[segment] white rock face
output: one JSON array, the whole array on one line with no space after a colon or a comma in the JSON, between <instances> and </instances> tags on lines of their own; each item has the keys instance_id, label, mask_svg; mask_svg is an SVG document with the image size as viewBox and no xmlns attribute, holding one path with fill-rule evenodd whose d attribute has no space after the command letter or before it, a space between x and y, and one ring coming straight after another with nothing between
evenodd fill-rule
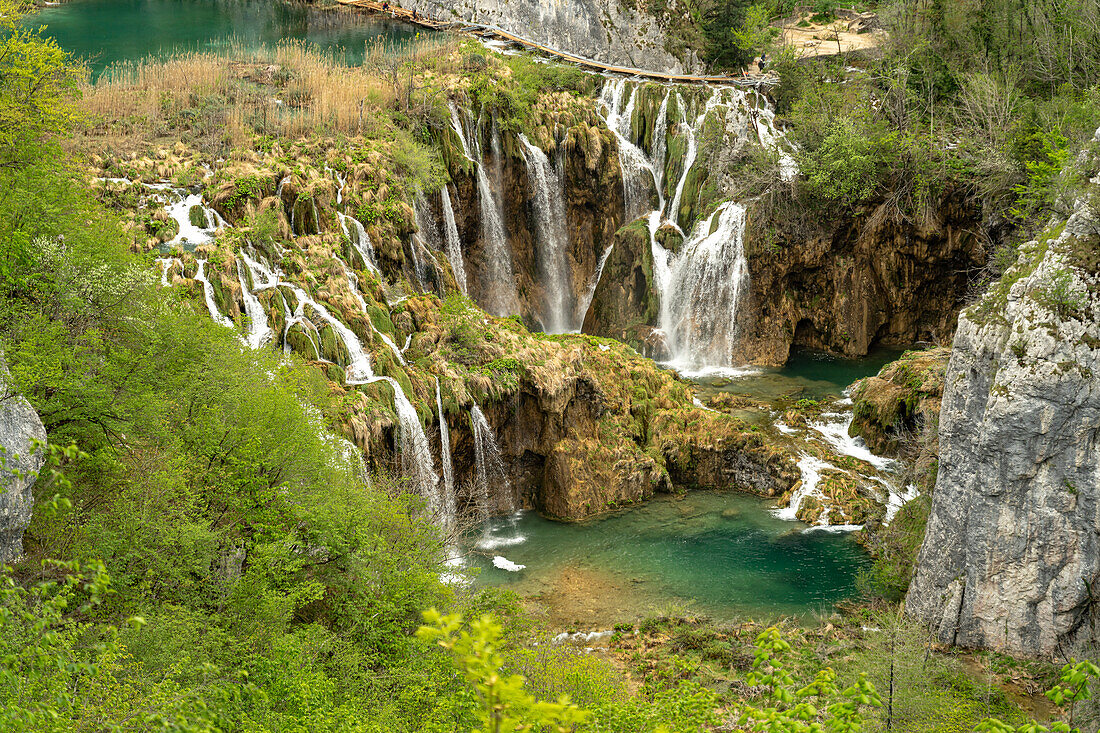
<instances>
[{"instance_id":1,"label":"white rock face","mask_svg":"<svg viewBox=\"0 0 1100 733\"><path fill-rule=\"evenodd\" d=\"M669 73L686 73L701 70L702 65L693 54L685 63L665 50L665 34L654 17L626 8L623 0L459 0L453 3L436 0L410 0L401 4L440 21L461 21L494 26L551 48L601 62Z\"/></svg>"},{"instance_id":2,"label":"white rock face","mask_svg":"<svg viewBox=\"0 0 1100 733\"><path fill-rule=\"evenodd\" d=\"M44 463L43 451L32 452L32 440L46 441L46 434L43 424L30 404L22 397L13 393L9 388L10 372L0 356L0 446L4 448L3 461L4 468L0 468L0 563L8 563L22 555L22 536L30 522L33 506L32 487L38 471Z\"/></svg>"},{"instance_id":3,"label":"white rock face","mask_svg":"<svg viewBox=\"0 0 1100 733\"><path fill-rule=\"evenodd\" d=\"M948 369L940 420L940 466L928 527L906 603L907 613L931 623L942 642L1036 657L1067 653L1090 637L1100 611L1100 280L1079 255L1100 247L1100 226L1082 212L1071 218L1060 237L1047 246L1034 242L1022 247L1020 259L1002 283L1020 276L1010 287L993 286L980 303L961 314Z\"/></svg>"}]
</instances>

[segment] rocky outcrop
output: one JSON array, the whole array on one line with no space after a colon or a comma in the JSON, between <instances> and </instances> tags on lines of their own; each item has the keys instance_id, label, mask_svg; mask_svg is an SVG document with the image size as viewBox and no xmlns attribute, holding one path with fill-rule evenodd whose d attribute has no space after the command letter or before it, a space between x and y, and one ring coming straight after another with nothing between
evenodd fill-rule
<instances>
[{"instance_id":1,"label":"rocky outcrop","mask_svg":"<svg viewBox=\"0 0 1100 733\"><path fill-rule=\"evenodd\" d=\"M981 214L959 196L947 197L929 222L899 221L885 214L887 203L840 219L835 225L818 232L779 232L772 246L764 247L750 223L747 243L751 288L741 305L739 354L744 361L764 365L783 365L793 347L801 346L852 356L865 355L874 345L908 345L922 341L947 342L954 329L956 315L963 305L973 273L985 264L986 254L980 231Z\"/></svg>"},{"instance_id":2,"label":"rocky outcrop","mask_svg":"<svg viewBox=\"0 0 1100 733\"><path fill-rule=\"evenodd\" d=\"M25 398L15 393L10 386L10 372L0 356L0 446L3 452L0 458L0 563L9 563L21 557L23 534L31 519L33 504L32 486L44 462L43 450L33 451L32 441L46 442L45 428L37 414Z\"/></svg>"},{"instance_id":3,"label":"rocky outcrop","mask_svg":"<svg viewBox=\"0 0 1100 733\"><path fill-rule=\"evenodd\" d=\"M978 304L961 313L948 368L940 418L940 465L928 526L906 602L906 612L929 623L942 642L1032 656L1068 656L1081 643L1094 640L1100 590L1100 254L1100 226L1082 212L1072 217L1064 229L1024 246L1017 262Z\"/></svg>"},{"instance_id":4,"label":"rocky outcrop","mask_svg":"<svg viewBox=\"0 0 1100 733\"><path fill-rule=\"evenodd\" d=\"M648 227L645 220L639 219L622 228L615 234L613 248L606 262L582 328L582 332L598 334L624 342L645 353L652 339L653 327L657 322L660 304L658 295L653 287L653 262Z\"/></svg>"},{"instance_id":5,"label":"rocky outcrop","mask_svg":"<svg viewBox=\"0 0 1100 733\"><path fill-rule=\"evenodd\" d=\"M849 435L862 437L872 451L879 454L896 453L903 443L908 443L927 426L935 434L941 407L945 375L950 349L942 347L921 351L908 351L899 359L884 366L877 375L859 381L852 392L853 406L853 420L849 430Z\"/></svg>"},{"instance_id":6,"label":"rocky outcrop","mask_svg":"<svg viewBox=\"0 0 1100 733\"><path fill-rule=\"evenodd\" d=\"M619 0L567 0L563 3L544 0L461 0L452 4L441 0L407 0L401 5L440 20L457 20L494 26L552 48L606 63L679 74L703 68L693 51L687 50L683 59L675 57L668 49L671 45L666 32L656 18ZM690 22L687 18L675 18L668 22L680 25Z\"/></svg>"}]
</instances>

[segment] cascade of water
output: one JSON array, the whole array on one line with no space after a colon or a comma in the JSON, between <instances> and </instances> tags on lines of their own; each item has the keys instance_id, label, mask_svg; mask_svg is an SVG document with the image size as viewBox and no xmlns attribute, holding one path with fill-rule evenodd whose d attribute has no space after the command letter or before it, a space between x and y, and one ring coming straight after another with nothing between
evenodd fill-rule
<instances>
[{"instance_id":1,"label":"cascade of water","mask_svg":"<svg viewBox=\"0 0 1100 733\"><path fill-rule=\"evenodd\" d=\"M443 525L445 529L452 529L455 525L457 512L453 468L450 443L449 428L443 411L439 378L436 377L436 393L437 411L440 431L441 449L441 464L444 482L443 509Z\"/></svg>"},{"instance_id":2,"label":"cascade of water","mask_svg":"<svg viewBox=\"0 0 1100 733\"><path fill-rule=\"evenodd\" d=\"M381 277L381 272L378 266L373 245L363 225L353 217L337 212L338 219L345 234L360 255L366 269Z\"/></svg>"},{"instance_id":3,"label":"cascade of water","mask_svg":"<svg viewBox=\"0 0 1100 733\"><path fill-rule=\"evenodd\" d=\"M529 181L534 189L534 206L539 248L536 253L537 264L546 293L546 300L541 318L545 330L550 333L563 333L575 329L571 278L568 257L568 235L562 171L552 164L544 151L531 142L521 133L518 138L523 146Z\"/></svg>"},{"instance_id":4,"label":"cascade of water","mask_svg":"<svg viewBox=\"0 0 1100 733\"><path fill-rule=\"evenodd\" d=\"M441 190L441 195L444 229L444 234L447 256L451 263L455 278L460 290L463 294L467 294L467 284L460 239L449 193L448 187L444 185Z\"/></svg>"},{"instance_id":5,"label":"cascade of water","mask_svg":"<svg viewBox=\"0 0 1100 733\"><path fill-rule=\"evenodd\" d=\"M494 315L503 316L518 312L519 308L512 263L503 221L502 203L494 193L485 170L484 159L476 136L468 141L456 108L452 102L450 108L453 127L460 140L465 156L476 164L482 236L486 252L485 282L489 284L483 296L485 308ZM494 123L493 147L495 152L499 147L499 134ZM499 168L500 157L497 153L495 167Z\"/></svg>"},{"instance_id":6,"label":"cascade of water","mask_svg":"<svg viewBox=\"0 0 1100 733\"><path fill-rule=\"evenodd\" d=\"M628 102L629 112L621 108L626 83L625 79L608 80L602 91L600 103L603 109L605 122L617 140L619 148L619 157L623 183L626 219L631 220L645 212L649 206L650 186L656 186L661 210L664 205L663 194L658 183L658 175L652 163L642 150L635 145L632 139L632 118L634 93Z\"/></svg>"},{"instance_id":7,"label":"cascade of water","mask_svg":"<svg viewBox=\"0 0 1100 733\"><path fill-rule=\"evenodd\" d=\"M368 307L359 289L357 275L345 264L341 263L352 294L364 315L369 313ZM395 357L402 366L407 366L402 352L388 335L382 332L374 325L373 320L368 316L366 319L372 330L387 346L391 350Z\"/></svg>"},{"instance_id":8,"label":"cascade of water","mask_svg":"<svg viewBox=\"0 0 1100 733\"><path fill-rule=\"evenodd\" d=\"M748 268L743 245L745 210L739 204L727 203L717 209L711 217L697 225L671 267L670 280L665 287L660 310L660 327L664 331L674 367L682 371L701 368L710 365L728 365L736 337L736 320L738 305L748 283Z\"/></svg>"},{"instance_id":9,"label":"cascade of water","mask_svg":"<svg viewBox=\"0 0 1100 733\"><path fill-rule=\"evenodd\" d=\"M659 207L646 215L654 270L651 283L661 301L658 329L664 333L674 368L698 369L707 366L730 367L736 331L736 309L747 287L748 271L743 245L744 208L727 201L707 221L697 224L677 254L670 253L657 240L657 231L664 225L681 230L680 214L692 168L697 165L703 128L710 122L717 123L723 135L733 135L743 141L753 128L762 145L778 147L779 136L770 109L757 109L740 89L713 88L701 111L692 119L682 96L674 91L666 92L656 117L649 158L632 143L631 100L623 105L625 79L608 80L601 93L600 111L619 144L628 218L640 214L633 188L642 168L650 172L658 191ZM668 103L674 93L680 115L676 133L683 136L686 148L679 176L667 207L663 195L667 163Z\"/></svg>"},{"instance_id":10,"label":"cascade of water","mask_svg":"<svg viewBox=\"0 0 1100 733\"><path fill-rule=\"evenodd\" d=\"M428 499L429 512L437 517L443 504L429 443L414 407L399 383L391 377L375 375L368 355L355 333L335 317L301 288L291 283L283 282L280 284L294 294L297 304L295 314L287 317L287 329L295 322L309 321L305 317L305 306L309 306L314 315L328 324L344 345L350 362L346 368L346 382L351 385L363 384L386 381L392 388L400 435L400 451L404 475L410 478L415 488ZM244 256L246 264L256 273L255 278L265 284L279 282L279 276L257 260Z\"/></svg>"},{"instance_id":11,"label":"cascade of water","mask_svg":"<svg viewBox=\"0 0 1100 733\"><path fill-rule=\"evenodd\" d=\"M494 433L483 413L475 403L470 410L471 424L475 446L475 483L479 508L487 517L489 511L492 486L497 485L501 487L501 495L507 500L509 511L515 511L514 501L501 455Z\"/></svg>"},{"instance_id":12,"label":"cascade of water","mask_svg":"<svg viewBox=\"0 0 1100 733\"><path fill-rule=\"evenodd\" d=\"M722 100L723 96L720 90L714 89L705 104L702 112L695 120L693 124L687 124L687 114L682 97L677 93L677 99L681 114L681 128L687 138L687 147L684 158L683 170L675 191L668 213L668 219L679 227L680 206L683 195L683 191L691 169L695 163L698 152L698 135L701 131L707 117Z\"/></svg>"},{"instance_id":13,"label":"cascade of water","mask_svg":"<svg viewBox=\"0 0 1100 733\"><path fill-rule=\"evenodd\" d=\"M207 278L205 274L206 259L199 259L197 262L197 268L195 279L201 283L203 287L205 301L212 319L218 324L231 328L235 327L232 320L222 314L217 307L214 297L214 290L212 285Z\"/></svg>"},{"instance_id":14,"label":"cascade of water","mask_svg":"<svg viewBox=\"0 0 1100 733\"><path fill-rule=\"evenodd\" d=\"M266 312L264 308L248 285L239 258L235 263L247 317L249 321L249 326L247 340L248 345L254 349L258 349L268 342L274 335L274 331L269 327Z\"/></svg>"},{"instance_id":15,"label":"cascade of water","mask_svg":"<svg viewBox=\"0 0 1100 733\"><path fill-rule=\"evenodd\" d=\"M181 197L177 200L166 204L165 210L178 224L178 234L167 245L183 244L192 247L213 241L216 229L226 224L217 213L204 204L201 193L189 193L179 190L171 189L174 194ZM202 213L204 227L192 224L191 213L192 207L198 207ZM155 194L157 198L166 201L165 194ZM162 188L166 193L170 189Z\"/></svg>"}]
</instances>

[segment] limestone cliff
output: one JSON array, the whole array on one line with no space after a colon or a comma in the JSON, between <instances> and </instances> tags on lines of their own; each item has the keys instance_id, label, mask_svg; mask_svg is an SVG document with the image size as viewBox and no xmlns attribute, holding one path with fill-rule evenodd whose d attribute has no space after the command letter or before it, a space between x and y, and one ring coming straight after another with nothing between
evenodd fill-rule
<instances>
[{"instance_id":1,"label":"limestone cliff","mask_svg":"<svg viewBox=\"0 0 1100 733\"><path fill-rule=\"evenodd\" d=\"M1035 656L1069 655L1078 644L1094 639L1100 575L1100 255L1100 226L1082 210L1064 226L1023 247L1017 262L978 304L961 313L946 377L940 421L940 465L928 527L906 603L906 612L931 624L941 642Z\"/></svg>"},{"instance_id":2,"label":"limestone cliff","mask_svg":"<svg viewBox=\"0 0 1100 733\"><path fill-rule=\"evenodd\" d=\"M0 468L0 564L15 561L22 553L22 536L31 519L33 504L32 488L36 477L44 462L44 452L32 450L32 441L46 441L46 435L44 427L36 412L23 397L13 392L10 387L10 372L0 357L0 446L3 452Z\"/></svg>"},{"instance_id":3,"label":"limestone cliff","mask_svg":"<svg viewBox=\"0 0 1100 733\"><path fill-rule=\"evenodd\" d=\"M691 50L683 51L684 58L677 58L669 49L672 45L658 19L619 0L462 0L452 3L435 0L405 0L403 6L440 20L458 20L494 26L552 48L610 64L674 73L682 73L701 69L701 63ZM663 22L681 24L690 22L689 17L669 17Z\"/></svg>"}]
</instances>

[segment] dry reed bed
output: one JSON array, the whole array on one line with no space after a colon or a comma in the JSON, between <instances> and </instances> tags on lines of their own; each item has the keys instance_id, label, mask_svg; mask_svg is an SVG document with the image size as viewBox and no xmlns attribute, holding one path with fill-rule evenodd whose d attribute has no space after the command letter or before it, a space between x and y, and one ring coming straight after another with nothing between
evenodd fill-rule
<instances>
[{"instance_id":1,"label":"dry reed bed","mask_svg":"<svg viewBox=\"0 0 1100 733\"><path fill-rule=\"evenodd\" d=\"M121 121L155 129L166 124L203 125L239 142L253 132L294 137L315 133L359 134L372 128L380 112L395 108L403 77L428 68L439 70L457 55L458 39L437 33L396 49L379 42L367 47L363 66L348 66L339 55L322 53L302 43L290 42L273 47L247 48L236 41L220 52L184 52L163 60L151 59L112 66L93 84L84 85L82 106L89 117L89 133L106 132L112 124ZM179 119L182 115L203 120Z\"/></svg>"}]
</instances>

